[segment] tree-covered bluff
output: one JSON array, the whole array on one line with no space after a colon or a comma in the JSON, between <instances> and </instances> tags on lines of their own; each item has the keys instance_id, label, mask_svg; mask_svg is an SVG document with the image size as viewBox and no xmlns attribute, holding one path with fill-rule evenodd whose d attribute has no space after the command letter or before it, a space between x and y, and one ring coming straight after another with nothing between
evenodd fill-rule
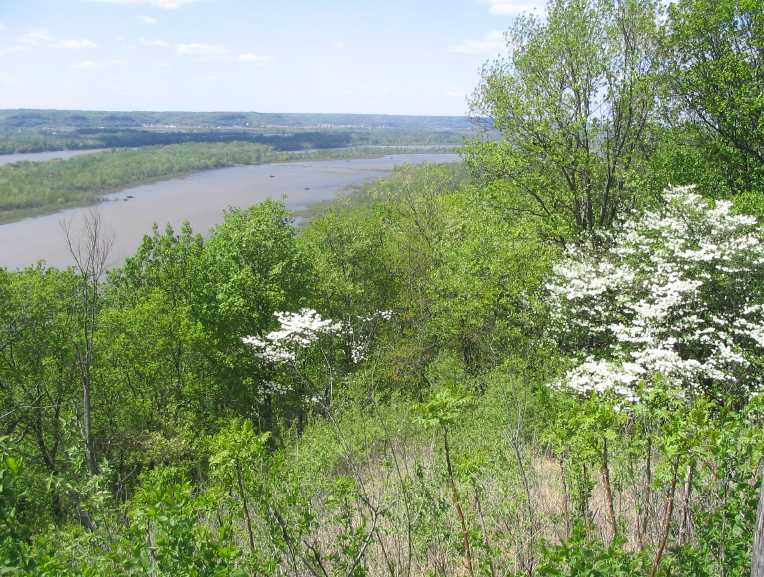
<instances>
[{"instance_id":1,"label":"tree-covered bluff","mask_svg":"<svg viewBox=\"0 0 764 577\"><path fill-rule=\"evenodd\" d=\"M323 208L298 230L282 205L271 202L230 212L208 237L186 228L152 231L134 255L102 279L98 263L107 246L92 220L76 268L0 271L0 535L0 565L8 575L302 576L328 577L444 575L760 576L763 562L761 495L764 410L764 195L759 158L762 102L750 93L761 88L762 3L758 1L679 0L662 16L650 1L554 0L545 19L519 19L508 35L511 55L487 66L472 104L476 115L489 115L504 137L471 143L460 166L406 167Z\"/></svg>"}]
</instances>

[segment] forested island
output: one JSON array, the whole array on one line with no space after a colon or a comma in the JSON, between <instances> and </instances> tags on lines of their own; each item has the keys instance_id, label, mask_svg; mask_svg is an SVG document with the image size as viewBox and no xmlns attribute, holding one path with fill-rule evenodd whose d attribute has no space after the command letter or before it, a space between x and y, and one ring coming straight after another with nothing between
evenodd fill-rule
<instances>
[{"instance_id":1,"label":"forested island","mask_svg":"<svg viewBox=\"0 0 764 577\"><path fill-rule=\"evenodd\" d=\"M223 222L204 237L187 226L154 230L122 265L105 272L109 244L96 215L85 223L82 241L70 243L76 266L63 270L40 265L0 275L0 574L17 576L288 577L579 577L764 577L764 61L764 1L676 0L665 9L650 1L551 0L543 17L518 17L507 35L509 54L487 64L471 103L471 117L489 119L494 132L466 143L461 164L406 167L322 208L299 230L283 205L274 201L227 211ZM83 197L109 181L106 172L142 179L159 165L243 161L274 153L260 144L176 144L0 170L5 179L18 172L18 207L34 196L32 182L46 182L49 205L81 174ZM123 170L122 155L135 155L143 175Z\"/></svg>"}]
</instances>

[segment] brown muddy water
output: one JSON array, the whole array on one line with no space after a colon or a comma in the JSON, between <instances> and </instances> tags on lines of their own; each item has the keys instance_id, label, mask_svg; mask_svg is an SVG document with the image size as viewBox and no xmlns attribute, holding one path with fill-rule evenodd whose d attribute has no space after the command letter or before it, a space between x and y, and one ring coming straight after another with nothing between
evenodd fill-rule
<instances>
[{"instance_id":1,"label":"brown muddy water","mask_svg":"<svg viewBox=\"0 0 764 577\"><path fill-rule=\"evenodd\" d=\"M313 161L268 164L227 168L196 173L186 176L125 189L107 196L104 201L93 207L69 209L54 214L31 218L0 226L0 267L16 270L43 260L50 266L64 267L73 264L65 243L63 223L71 223L71 229L77 232L84 217L93 209L98 212L113 242L109 262L110 266L118 265L128 256L134 253L145 234L150 232L155 222L162 228L168 223L177 228L183 221L189 221L196 232L206 233L211 227L222 221L223 211L229 207L247 207L267 199L283 199L291 210L301 210L312 204L332 199L343 189L386 176L397 166L405 164L456 162L461 158L455 154L400 154L368 159Z\"/></svg>"}]
</instances>

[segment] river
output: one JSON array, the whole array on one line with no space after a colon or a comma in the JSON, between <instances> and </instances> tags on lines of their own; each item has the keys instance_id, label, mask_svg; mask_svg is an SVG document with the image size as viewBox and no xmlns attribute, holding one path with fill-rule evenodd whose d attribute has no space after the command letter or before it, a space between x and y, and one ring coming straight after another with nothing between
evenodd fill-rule
<instances>
[{"instance_id":1,"label":"river","mask_svg":"<svg viewBox=\"0 0 764 577\"><path fill-rule=\"evenodd\" d=\"M100 148L102 149L74 150L40 152L32 153L24 153L4 154L0 155L0 166L24 161L35 162L39 162L57 159L66 159L78 156L97 153L108 149Z\"/></svg>"},{"instance_id":2,"label":"river","mask_svg":"<svg viewBox=\"0 0 764 577\"><path fill-rule=\"evenodd\" d=\"M43 216L31 218L0 226L0 267L19 269L43 259L48 265L62 267L73 263L66 247L62 224L67 221L75 232L89 211L97 210L108 233L114 240L109 262L110 266L117 265L136 250L144 234L150 232L153 224L178 226L184 221L189 221L195 231L204 233L222 220L223 210L228 207L246 207L267 199L283 199L291 210L301 210L312 204L332 199L343 189L388 175L394 167L407 163L418 164L428 162L457 162L460 156L453 154L401 154L369 159L306 161L234 167L195 173L182 178L176 178L130 188L109 195L95 207L74 208Z\"/></svg>"}]
</instances>

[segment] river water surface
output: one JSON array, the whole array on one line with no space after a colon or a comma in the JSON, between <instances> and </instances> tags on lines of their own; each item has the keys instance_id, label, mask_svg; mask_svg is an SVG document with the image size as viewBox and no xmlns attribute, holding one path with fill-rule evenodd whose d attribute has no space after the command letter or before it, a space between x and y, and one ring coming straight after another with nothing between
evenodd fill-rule
<instances>
[{"instance_id":1,"label":"river water surface","mask_svg":"<svg viewBox=\"0 0 764 577\"><path fill-rule=\"evenodd\" d=\"M114 243L110 257L110 266L121 263L125 257L134 253L143 237L156 222L161 227L168 223L177 228L184 221L189 221L196 232L204 233L222 220L222 211L228 207L247 207L267 199L283 199L291 210L299 210L315 203L332 199L343 189L385 176L395 167L407 163L418 164L428 162L457 162L460 156L453 154L405 154L366 159L291 162L226 168L196 173L187 176L129 188L110 195L95 207L76 208L0 226L0 267L18 269L41 260L52 266L67 266L73 263L66 247L62 224L68 222L74 232L78 230L83 219L91 210L97 210Z\"/></svg>"},{"instance_id":2,"label":"river water surface","mask_svg":"<svg viewBox=\"0 0 764 577\"><path fill-rule=\"evenodd\" d=\"M46 161L56 159L66 159L78 156L100 152L109 149L90 149L86 150L52 151L45 152L6 154L0 155L0 166L24 161L37 162Z\"/></svg>"}]
</instances>

